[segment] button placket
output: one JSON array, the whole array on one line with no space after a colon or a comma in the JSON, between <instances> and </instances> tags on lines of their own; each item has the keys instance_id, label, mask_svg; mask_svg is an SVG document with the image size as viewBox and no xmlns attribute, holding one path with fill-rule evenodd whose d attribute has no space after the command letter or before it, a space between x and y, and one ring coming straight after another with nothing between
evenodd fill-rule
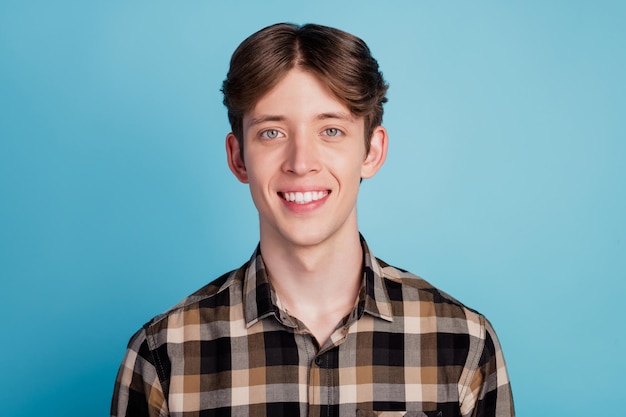
<instances>
[{"instance_id":1,"label":"button placket","mask_svg":"<svg viewBox=\"0 0 626 417\"><path fill-rule=\"evenodd\" d=\"M321 368L324 362L324 360L323 356L316 356L316 358L314 360L315 364L319 367Z\"/></svg>"}]
</instances>

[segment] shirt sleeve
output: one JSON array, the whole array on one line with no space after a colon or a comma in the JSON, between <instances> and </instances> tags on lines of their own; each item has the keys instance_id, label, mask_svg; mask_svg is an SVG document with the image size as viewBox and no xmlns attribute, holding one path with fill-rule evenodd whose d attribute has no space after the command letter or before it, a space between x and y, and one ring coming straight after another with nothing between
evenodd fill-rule
<instances>
[{"instance_id":1,"label":"shirt sleeve","mask_svg":"<svg viewBox=\"0 0 626 417\"><path fill-rule=\"evenodd\" d=\"M461 412L464 417L514 417L515 415L510 383L502 350L493 327L488 320L484 319L485 333L484 342L476 368L471 378L461 405Z\"/></svg>"},{"instance_id":2,"label":"shirt sleeve","mask_svg":"<svg viewBox=\"0 0 626 417\"><path fill-rule=\"evenodd\" d=\"M153 354L149 347L144 328L132 337L128 345L125 356L117 374L111 407L111 417L121 416L144 417L164 417L169 415L161 383L157 373Z\"/></svg>"}]
</instances>

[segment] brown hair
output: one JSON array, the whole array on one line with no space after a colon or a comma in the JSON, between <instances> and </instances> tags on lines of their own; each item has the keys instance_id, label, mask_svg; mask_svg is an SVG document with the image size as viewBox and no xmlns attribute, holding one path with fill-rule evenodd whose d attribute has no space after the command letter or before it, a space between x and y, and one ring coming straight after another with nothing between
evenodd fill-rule
<instances>
[{"instance_id":1,"label":"brown hair","mask_svg":"<svg viewBox=\"0 0 626 417\"><path fill-rule=\"evenodd\" d=\"M312 24L301 26L285 23L279 23L265 28L253 34L242 42L232 55L228 74L222 86L224 101L233 133L239 142L243 155L243 115L253 109L259 99L273 88L284 76L290 70L296 66L312 71L322 79L341 102L345 104L355 117L365 117L366 149L369 153L370 139L374 129L382 123L383 105L387 100L386 93L388 88L379 69L377 61L373 58L367 45L361 39L343 31L334 28Z\"/></svg>"}]
</instances>

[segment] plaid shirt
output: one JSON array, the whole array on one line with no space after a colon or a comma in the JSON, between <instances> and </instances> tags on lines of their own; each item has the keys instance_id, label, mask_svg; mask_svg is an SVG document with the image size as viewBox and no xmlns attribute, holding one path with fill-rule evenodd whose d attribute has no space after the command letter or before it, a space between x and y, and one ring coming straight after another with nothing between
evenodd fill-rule
<instances>
[{"instance_id":1,"label":"plaid shirt","mask_svg":"<svg viewBox=\"0 0 626 417\"><path fill-rule=\"evenodd\" d=\"M377 260L362 241L364 251L363 282L356 307L340 324L327 342L321 347L302 323L282 309L271 286L258 247L250 260L239 269L224 275L193 294L168 312L152 320L132 337L116 381L111 412L113 416L248 416L256 417L305 416L514 416L512 397L503 355L493 329L485 318L416 276Z\"/></svg>"}]
</instances>

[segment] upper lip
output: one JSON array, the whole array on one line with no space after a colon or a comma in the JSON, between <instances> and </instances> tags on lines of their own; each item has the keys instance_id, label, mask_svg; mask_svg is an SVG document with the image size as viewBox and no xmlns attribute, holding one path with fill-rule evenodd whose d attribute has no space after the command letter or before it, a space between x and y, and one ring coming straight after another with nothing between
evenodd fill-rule
<instances>
[{"instance_id":1,"label":"upper lip","mask_svg":"<svg viewBox=\"0 0 626 417\"><path fill-rule=\"evenodd\" d=\"M283 187L276 187L278 190L278 194L282 195L286 193L295 193L299 192L303 193L308 192L325 192L330 193L331 189L326 186L316 185L295 185L291 186L287 185Z\"/></svg>"},{"instance_id":2,"label":"upper lip","mask_svg":"<svg viewBox=\"0 0 626 417\"><path fill-rule=\"evenodd\" d=\"M278 187L274 187L280 192L297 192L318 191L330 191L328 186L313 184L294 184L290 185L286 183L283 185L279 185Z\"/></svg>"}]
</instances>

